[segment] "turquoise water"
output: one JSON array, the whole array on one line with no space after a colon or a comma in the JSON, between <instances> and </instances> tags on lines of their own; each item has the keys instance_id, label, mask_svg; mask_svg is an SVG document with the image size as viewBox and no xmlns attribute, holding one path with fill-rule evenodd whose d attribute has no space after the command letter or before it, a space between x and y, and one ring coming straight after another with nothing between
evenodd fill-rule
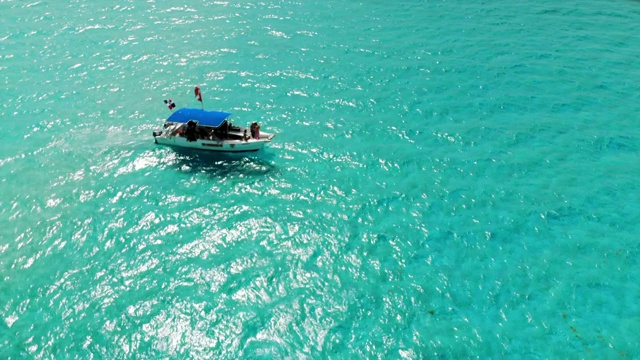
<instances>
[{"instance_id":1,"label":"turquoise water","mask_svg":"<svg viewBox=\"0 0 640 360\"><path fill-rule=\"evenodd\" d=\"M163 0L100 5L87 1L0 1L3 18L0 36L0 115L0 358L296 359L623 358L640 359L640 244L640 206L638 202L640 170L640 2L628 0L569 2L476 1L260 2L193 1L188 5ZM156 146L151 135L169 113L162 100L172 98L179 107L199 107L192 94L195 85L202 87L205 108L231 111L237 123L261 122L263 130L279 134L267 149L251 156L201 154Z\"/></svg>"}]
</instances>

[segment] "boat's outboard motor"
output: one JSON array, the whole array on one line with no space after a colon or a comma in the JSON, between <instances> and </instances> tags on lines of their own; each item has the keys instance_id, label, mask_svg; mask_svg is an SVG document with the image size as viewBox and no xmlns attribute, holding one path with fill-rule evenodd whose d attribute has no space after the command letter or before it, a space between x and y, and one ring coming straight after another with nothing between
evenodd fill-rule
<instances>
[{"instance_id":1,"label":"boat's outboard motor","mask_svg":"<svg viewBox=\"0 0 640 360\"><path fill-rule=\"evenodd\" d=\"M194 142L192 141L197 141L196 130L196 122L191 120L187 123L187 127L185 133L185 135L187 139L187 141Z\"/></svg>"},{"instance_id":2,"label":"boat's outboard motor","mask_svg":"<svg viewBox=\"0 0 640 360\"><path fill-rule=\"evenodd\" d=\"M153 133L153 135L155 143L157 143L157 141L156 137L162 135L162 130L154 130Z\"/></svg>"}]
</instances>

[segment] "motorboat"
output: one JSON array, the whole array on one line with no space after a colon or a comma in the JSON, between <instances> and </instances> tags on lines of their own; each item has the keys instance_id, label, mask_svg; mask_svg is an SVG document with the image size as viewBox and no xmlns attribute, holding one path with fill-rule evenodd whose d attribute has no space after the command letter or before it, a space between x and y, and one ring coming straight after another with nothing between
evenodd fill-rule
<instances>
[{"instance_id":1,"label":"motorboat","mask_svg":"<svg viewBox=\"0 0 640 360\"><path fill-rule=\"evenodd\" d=\"M260 131L257 122L252 123L249 127L237 126L230 121L232 113L220 111L210 111L194 108L180 108L172 113L165 121L162 129L153 131L153 136L157 144L210 151L225 152L242 152L257 151L264 148L265 144L271 142L275 134Z\"/></svg>"}]
</instances>

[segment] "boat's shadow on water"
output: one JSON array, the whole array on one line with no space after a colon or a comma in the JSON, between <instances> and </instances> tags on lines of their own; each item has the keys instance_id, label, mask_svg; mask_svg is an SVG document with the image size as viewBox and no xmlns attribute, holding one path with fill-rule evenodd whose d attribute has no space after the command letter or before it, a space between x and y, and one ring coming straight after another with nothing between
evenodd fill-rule
<instances>
[{"instance_id":1,"label":"boat's shadow on water","mask_svg":"<svg viewBox=\"0 0 640 360\"><path fill-rule=\"evenodd\" d=\"M173 149L176 155L175 160L171 163L173 167L180 171L194 173L201 173L218 177L249 176L261 176L276 172L278 168L272 164L273 155L267 153L262 150L257 152L245 153L227 153L205 152L196 150L184 149Z\"/></svg>"}]
</instances>

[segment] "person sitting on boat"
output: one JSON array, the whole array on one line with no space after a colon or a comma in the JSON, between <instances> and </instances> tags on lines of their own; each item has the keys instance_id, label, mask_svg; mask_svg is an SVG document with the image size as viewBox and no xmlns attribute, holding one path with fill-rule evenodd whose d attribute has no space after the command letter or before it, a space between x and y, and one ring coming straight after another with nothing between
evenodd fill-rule
<instances>
[{"instance_id":1,"label":"person sitting on boat","mask_svg":"<svg viewBox=\"0 0 640 360\"><path fill-rule=\"evenodd\" d=\"M247 131L245 128L243 138L246 143L250 138L248 134L247 135Z\"/></svg>"}]
</instances>

